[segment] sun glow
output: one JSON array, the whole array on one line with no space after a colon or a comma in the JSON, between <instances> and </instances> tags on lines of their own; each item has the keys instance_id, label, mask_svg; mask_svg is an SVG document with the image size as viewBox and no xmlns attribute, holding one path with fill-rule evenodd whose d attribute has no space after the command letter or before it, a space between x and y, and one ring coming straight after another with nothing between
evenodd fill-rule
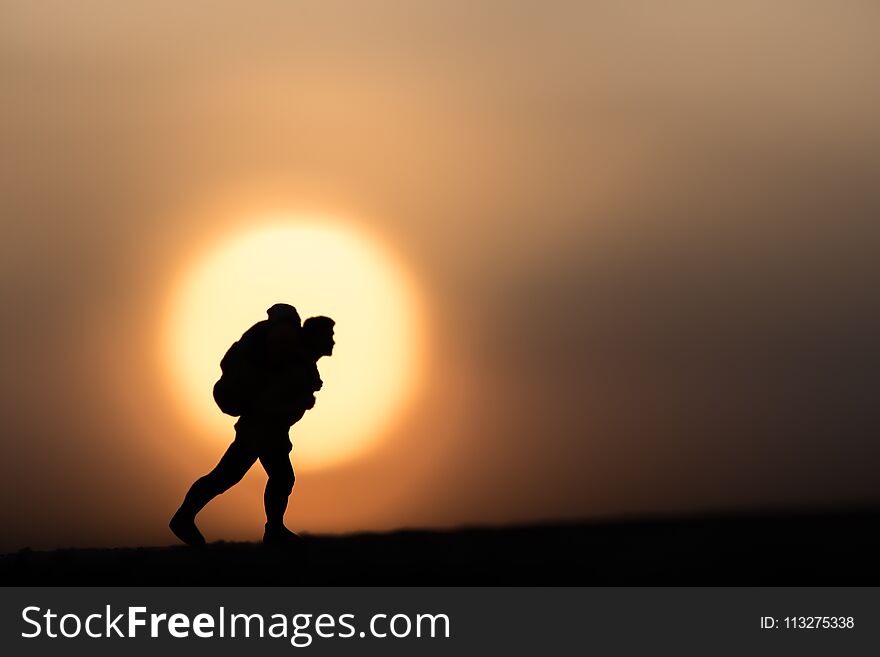
<instances>
[{"instance_id":1,"label":"sun glow","mask_svg":"<svg viewBox=\"0 0 880 657\"><path fill-rule=\"evenodd\" d=\"M345 223L298 216L283 216L250 223L264 227L236 235L208 249L188 267L172 295L165 331L166 356L176 396L205 433L221 443L231 441L233 418L223 415L213 402L211 390L220 373L219 362L228 347L251 325L267 316L265 310L278 301L296 306L302 318L324 314L336 320L334 356L318 361L325 388L317 394L317 405L290 431L298 468L315 469L353 458L368 448L416 391L421 357L422 322L419 304L410 278L393 258L370 237Z\"/></svg>"}]
</instances>

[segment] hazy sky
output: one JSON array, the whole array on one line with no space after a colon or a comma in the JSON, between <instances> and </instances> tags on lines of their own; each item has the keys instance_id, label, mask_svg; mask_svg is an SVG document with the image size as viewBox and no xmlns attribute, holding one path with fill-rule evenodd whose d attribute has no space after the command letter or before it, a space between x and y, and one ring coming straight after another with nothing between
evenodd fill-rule
<instances>
[{"instance_id":1,"label":"hazy sky","mask_svg":"<svg viewBox=\"0 0 880 657\"><path fill-rule=\"evenodd\" d=\"M373 452L348 464L298 478L287 519L297 531L347 531L721 509L879 502L880 305L876 289L880 266L880 164L879 7L860 0L541 2L18 2L0 2L0 355L2 548L169 543L166 523L190 482L213 465L233 432L211 444L195 437L163 377L155 343L167 297L186 260L216 237L247 227L247 207L280 201L354 217L400 257L418 282L430 319L428 384ZM257 467L243 484L207 509L202 524L210 538L254 539L262 529L262 472Z\"/></svg>"}]
</instances>

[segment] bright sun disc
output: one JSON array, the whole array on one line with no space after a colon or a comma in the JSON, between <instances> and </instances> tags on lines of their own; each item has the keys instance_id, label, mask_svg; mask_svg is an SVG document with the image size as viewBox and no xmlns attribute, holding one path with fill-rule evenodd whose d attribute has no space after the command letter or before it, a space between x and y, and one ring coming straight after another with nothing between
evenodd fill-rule
<instances>
[{"instance_id":1,"label":"bright sun disc","mask_svg":"<svg viewBox=\"0 0 880 657\"><path fill-rule=\"evenodd\" d=\"M297 465L311 470L354 457L368 447L411 396L417 383L420 323L417 301L410 280L393 258L363 233L344 224L285 217L283 222L276 220L266 227L237 236L210 249L192 265L174 291L166 329L167 356L177 395L197 422L219 442L231 441L233 418L223 415L213 402L212 387L220 374L219 361L227 349L247 328L266 317L266 309L279 301L296 306L302 318L323 314L336 320L334 356L323 358L317 363L325 386L317 395L317 404L291 431Z\"/></svg>"}]
</instances>

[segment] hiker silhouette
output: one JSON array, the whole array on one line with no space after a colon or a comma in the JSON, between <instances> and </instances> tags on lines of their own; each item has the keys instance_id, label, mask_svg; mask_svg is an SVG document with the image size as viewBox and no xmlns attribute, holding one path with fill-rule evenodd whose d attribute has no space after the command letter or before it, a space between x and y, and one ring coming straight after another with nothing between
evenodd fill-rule
<instances>
[{"instance_id":1,"label":"hiker silhouette","mask_svg":"<svg viewBox=\"0 0 880 657\"><path fill-rule=\"evenodd\" d=\"M263 544L284 545L296 542L299 537L284 526L284 516L295 479L289 455L292 448L288 430L315 404L315 392L323 388L316 362L323 356L330 356L334 347L333 320L322 316L308 318L301 326L299 315L294 307L287 304L276 304L267 310L268 318L252 326L229 350L221 362L222 376L214 387L214 397L223 412L240 417L235 424L235 438L214 469L193 484L169 524L170 529L183 542L192 546L205 545L205 540L195 523L195 517L211 500L239 482L258 459L268 475L264 496L266 518Z\"/></svg>"}]
</instances>

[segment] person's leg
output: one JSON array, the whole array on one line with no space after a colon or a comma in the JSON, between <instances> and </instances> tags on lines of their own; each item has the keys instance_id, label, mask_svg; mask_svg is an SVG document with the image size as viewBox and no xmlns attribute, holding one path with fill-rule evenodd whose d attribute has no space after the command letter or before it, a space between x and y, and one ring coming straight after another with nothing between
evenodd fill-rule
<instances>
[{"instance_id":1,"label":"person's leg","mask_svg":"<svg viewBox=\"0 0 880 657\"><path fill-rule=\"evenodd\" d=\"M197 513L215 497L221 494L239 482L257 459L257 450L245 441L236 439L229 447L213 470L196 481L188 491L182 504L170 522L170 529L184 542L191 545L204 544L204 539L195 525L194 520Z\"/></svg>"},{"instance_id":2,"label":"person's leg","mask_svg":"<svg viewBox=\"0 0 880 657\"><path fill-rule=\"evenodd\" d=\"M274 449L264 451L259 458L268 476L267 484L265 489L264 500L267 522L267 530L280 529L284 527L284 516L295 481L295 477L289 457L289 448L285 449L279 446Z\"/></svg>"},{"instance_id":3,"label":"person's leg","mask_svg":"<svg viewBox=\"0 0 880 657\"><path fill-rule=\"evenodd\" d=\"M186 496L182 506L191 511L194 517L211 500L229 489L240 481L257 460L256 450L236 439L229 447L213 470L196 481L192 486Z\"/></svg>"}]
</instances>

